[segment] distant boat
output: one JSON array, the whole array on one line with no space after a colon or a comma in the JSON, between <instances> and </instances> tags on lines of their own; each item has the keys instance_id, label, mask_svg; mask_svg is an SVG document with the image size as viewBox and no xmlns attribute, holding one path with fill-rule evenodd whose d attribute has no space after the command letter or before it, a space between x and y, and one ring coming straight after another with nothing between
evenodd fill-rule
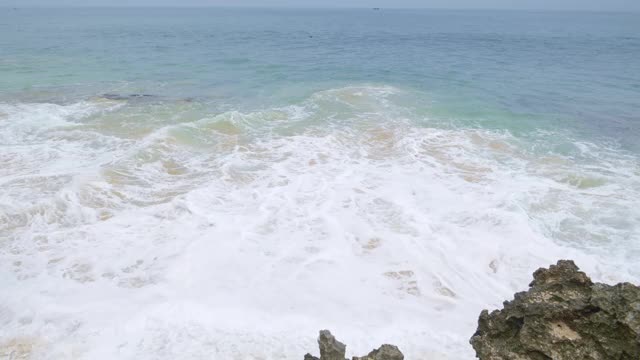
<instances>
[{"instance_id":1,"label":"distant boat","mask_svg":"<svg viewBox=\"0 0 640 360\"><path fill-rule=\"evenodd\" d=\"M381 9L378 7L375 7L372 9L377 11Z\"/></svg>"}]
</instances>

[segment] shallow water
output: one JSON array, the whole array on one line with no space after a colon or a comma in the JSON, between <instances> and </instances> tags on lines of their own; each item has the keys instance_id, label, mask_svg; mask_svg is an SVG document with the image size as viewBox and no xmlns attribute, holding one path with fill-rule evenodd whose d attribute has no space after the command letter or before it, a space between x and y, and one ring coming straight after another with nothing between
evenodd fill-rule
<instances>
[{"instance_id":1,"label":"shallow water","mask_svg":"<svg viewBox=\"0 0 640 360\"><path fill-rule=\"evenodd\" d=\"M384 342L396 343L410 359L472 359L474 353L468 343L481 308L495 308L529 283L533 269L570 257L597 281L640 281L640 149L637 145L640 90L640 19L637 14L330 10L139 9L2 9L0 16L0 79L0 240L0 355L41 359L295 359L314 348L318 329L329 328L348 345L348 355L359 355Z\"/></svg>"}]
</instances>

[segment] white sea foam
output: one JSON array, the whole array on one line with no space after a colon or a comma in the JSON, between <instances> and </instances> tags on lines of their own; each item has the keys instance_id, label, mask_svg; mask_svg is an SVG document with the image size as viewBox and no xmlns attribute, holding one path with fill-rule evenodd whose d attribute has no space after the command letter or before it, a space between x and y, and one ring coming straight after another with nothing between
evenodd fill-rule
<instances>
[{"instance_id":1,"label":"white sea foam","mask_svg":"<svg viewBox=\"0 0 640 360\"><path fill-rule=\"evenodd\" d=\"M398 88L365 86L320 91L298 105L248 113L204 114L198 121L155 121L153 127L130 136L112 126L116 118L120 126L141 126L129 107L98 102L65 106L36 104L4 106L0 208L0 355L30 355L37 359L296 359L315 348L317 330L328 327L348 345L348 354L359 355L384 342L397 344L410 359L472 359L474 354L468 343L481 309L497 307L527 285L532 271L562 258L572 258L595 279L611 282L640 279L640 272L634 260L638 254L640 174L637 157L585 141L572 143L580 150L578 155L532 152L532 143L550 141L547 135L523 139L505 132L468 128L434 128L394 101Z\"/></svg>"}]
</instances>

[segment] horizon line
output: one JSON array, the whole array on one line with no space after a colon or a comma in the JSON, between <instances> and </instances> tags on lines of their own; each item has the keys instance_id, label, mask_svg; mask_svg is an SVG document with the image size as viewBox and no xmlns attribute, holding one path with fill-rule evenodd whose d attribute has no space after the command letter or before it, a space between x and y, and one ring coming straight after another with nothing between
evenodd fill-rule
<instances>
[{"instance_id":1,"label":"horizon line","mask_svg":"<svg viewBox=\"0 0 640 360\"><path fill-rule=\"evenodd\" d=\"M550 9L528 8L482 8L476 7L462 8L432 7L400 7L364 6L301 6L279 5L262 6L254 5L216 5L212 4L210 5L74 5L70 6L66 5L30 5L22 6L0 5L0 9L13 9L15 10L24 9L128 9L162 8L169 9L205 9L209 8L234 9L273 9L282 10L287 9L298 10L360 10L364 9L391 10L424 10L447 11L502 11L525 12L578 12L601 13L639 13L640 9L578 9L566 8Z\"/></svg>"}]
</instances>

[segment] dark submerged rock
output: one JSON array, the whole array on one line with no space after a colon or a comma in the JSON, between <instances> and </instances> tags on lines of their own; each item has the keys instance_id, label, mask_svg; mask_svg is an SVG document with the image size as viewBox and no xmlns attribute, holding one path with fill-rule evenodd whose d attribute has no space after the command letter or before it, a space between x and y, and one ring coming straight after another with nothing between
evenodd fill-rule
<instances>
[{"instance_id":1,"label":"dark submerged rock","mask_svg":"<svg viewBox=\"0 0 640 360\"><path fill-rule=\"evenodd\" d=\"M137 94L137 93L125 95L109 93L102 94L102 98L110 100L126 100L135 99L146 98L150 98L154 97L154 95L148 94Z\"/></svg>"},{"instance_id":2,"label":"dark submerged rock","mask_svg":"<svg viewBox=\"0 0 640 360\"><path fill-rule=\"evenodd\" d=\"M623 360L640 359L640 288L626 282L612 286L593 282L571 260L560 260L556 265L552 265L547 269L541 268L534 272L534 278L528 291L515 294L514 300L505 302L503 310L496 310L490 313L484 309L480 315L477 331L470 340L478 358L482 360L516 359L547 360L601 360L610 359Z\"/></svg>"}]
</instances>

